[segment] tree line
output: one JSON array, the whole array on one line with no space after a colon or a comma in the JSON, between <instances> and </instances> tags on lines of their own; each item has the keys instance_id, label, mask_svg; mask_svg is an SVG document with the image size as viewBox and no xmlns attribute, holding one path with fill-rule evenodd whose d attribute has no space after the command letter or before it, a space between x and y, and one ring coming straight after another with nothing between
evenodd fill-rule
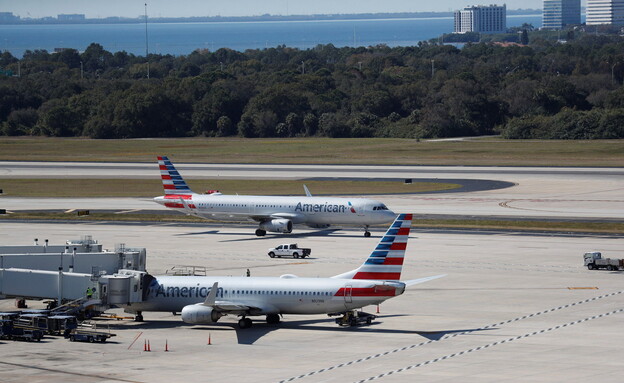
<instances>
[{"instance_id":1,"label":"tree line","mask_svg":"<svg viewBox=\"0 0 624 383\"><path fill-rule=\"evenodd\" d=\"M0 135L73 136L108 138L206 136L279 137L312 136L345 137L391 137L424 138L501 134L507 138L591 139L624 137L624 39L618 36L586 34L564 44L534 38L529 45L502 46L490 43L467 44L463 48L424 41L417 46L391 48L386 46L338 48L330 44L303 50L284 46L241 52L228 49L198 50L186 56L159 55L137 56L123 52L110 53L94 42L82 53L72 49L51 53L44 50L26 51L20 61L7 51L0 54L0 70L13 76L0 76Z\"/></svg>"}]
</instances>

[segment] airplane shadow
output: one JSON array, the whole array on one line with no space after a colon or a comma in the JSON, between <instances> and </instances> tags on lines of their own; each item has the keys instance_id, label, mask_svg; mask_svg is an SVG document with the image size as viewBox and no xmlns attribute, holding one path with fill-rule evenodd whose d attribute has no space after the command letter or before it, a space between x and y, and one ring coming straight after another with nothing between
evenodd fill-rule
<instances>
[{"instance_id":1,"label":"airplane shadow","mask_svg":"<svg viewBox=\"0 0 624 383\"><path fill-rule=\"evenodd\" d=\"M352 327L348 326L344 327L336 325L336 327L329 327L320 325L329 322L333 324L335 318L327 319L313 319L289 321L283 321L276 325L267 324L263 321L254 321L253 327L246 329L241 329L234 323L230 323L221 325L197 327L193 329L199 331L227 330L231 329L236 331L237 339L238 344L251 345L266 335L274 331L286 329L300 331L321 331L331 333L349 333L360 334L364 333L371 334L400 334L420 336L430 340L438 340L448 334L479 331L483 331L483 329L470 329L427 331L397 329L379 328L374 326L383 322L383 318L396 317L405 315L385 315L373 321L372 325L365 325Z\"/></svg>"},{"instance_id":2,"label":"airplane shadow","mask_svg":"<svg viewBox=\"0 0 624 383\"><path fill-rule=\"evenodd\" d=\"M247 238L230 239L219 241L222 242L241 242L245 241L268 240L278 239L283 241L284 240L296 239L314 237L330 237L337 232L343 231L340 229L325 229L323 230L308 232L302 232L285 234L279 233L268 233L262 237L258 237L251 232ZM241 236L241 233L228 232L217 230L209 230L207 231L189 232L176 234L173 236L189 236L210 235L231 236ZM341 238L357 238L364 237L363 231L361 235L353 234L342 234L338 236ZM381 238L383 235L373 235L369 238Z\"/></svg>"},{"instance_id":3,"label":"airplane shadow","mask_svg":"<svg viewBox=\"0 0 624 383\"><path fill-rule=\"evenodd\" d=\"M176 234L173 236L185 236L202 235L215 234L219 234L219 231L217 230L211 230L209 231L197 232L193 232Z\"/></svg>"}]
</instances>

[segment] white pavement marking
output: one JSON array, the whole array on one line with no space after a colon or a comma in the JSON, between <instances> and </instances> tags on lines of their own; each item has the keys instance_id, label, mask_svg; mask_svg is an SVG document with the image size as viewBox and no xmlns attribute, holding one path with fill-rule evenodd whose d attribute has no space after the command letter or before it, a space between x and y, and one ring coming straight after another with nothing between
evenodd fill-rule
<instances>
[{"instance_id":1,"label":"white pavement marking","mask_svg":"<svg viewBox=\"0 0 624 383\"><path fill-rule=\"evenodd\" d=\"M430 340L416 344L406 346L388 351L365 357L326 368L321 369L297 376L281 380L279 383L289 382L318 374L324 372L367 361L391 354L415 348L436 342L438 342L474 332L511 323L568 308L610 297L624 293L624 289L616 292L605 294L595 297L545 310L500 322L484 326L474 330L462 332L444 336L437 340ZM429 361L424 364L433 362Z\"/></svg>"},{"instance_id":2,"label":"white pavement marking","mask_svg":"<svg viewBox=\"0 0 624 383\"><path fill-rule=\"evenodd\" d=\"M536 335L545 333L566 327L582 323L588 321L600 318L619 313L624 311L624 307L620 309L574 321L533 332L499 341L491 343L448 355L398 369L357 381L357 383L362 383L382 378L393 374L398 373L426 365L458 356L492 347L501 344L514 341Z\"/></svg>"}]
</instances>

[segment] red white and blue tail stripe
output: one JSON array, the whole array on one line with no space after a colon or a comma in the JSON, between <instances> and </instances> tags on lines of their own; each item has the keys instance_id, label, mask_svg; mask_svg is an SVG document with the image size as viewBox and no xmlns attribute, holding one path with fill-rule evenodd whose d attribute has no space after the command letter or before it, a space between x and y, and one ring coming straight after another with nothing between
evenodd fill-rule
<instances>
[{"instance_id":1,"label":"red white and blue tail stripe","mask_svg":"<svg viewBox=\"0 0 624 383\"><path fill-rule=\"evenodd\" d=\"M356 279L394 281L400 280L403 263L412 220L412 214L399 214L384 236L377 245L375 249L364 263L359 268L349 272L335 276L334 278L349 279Z\"/></svg>"},{"instance_id":2,"label":"red white and blue tail stripe","mask_svg":"<svg viewBox=\"0 0 624 383\"><path fill-rule=\"evenodd\" d=\"M165 193L165 195L189 195L194 194L169 159L165 156L158 156L158 162L161 174L161 177Z\"/></svg>"}]
</instances>

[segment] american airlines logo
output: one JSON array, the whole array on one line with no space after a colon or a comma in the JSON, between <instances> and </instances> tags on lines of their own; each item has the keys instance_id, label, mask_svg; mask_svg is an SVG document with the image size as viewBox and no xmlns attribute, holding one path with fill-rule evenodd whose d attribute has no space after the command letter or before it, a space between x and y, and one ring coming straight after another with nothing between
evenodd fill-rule
<instances>
[{"instance_id":1,"label":"american airlines logo","mask_svg":"<svg viewBox=\"0 0 624 383\"><path fill-rule=\"evenodd\" d=\"M355 210L349 201L349 207L348 207L343 205L331 204L326 203L324 204L304 204L300 202L295 206L295 211L302 212L327 212L342 213L346 212L348 208L350 208L351 213L355 213Z\"/></svg>"},{"instance_id":2,"label":"american airlines logo","mask_svg":"<svg viewBox=\"0 0 624 383\"><path fill-rule=\"evenodd\" d=\"M199 298L206 298L212 288L206 287L166 287L163 285L159 285L156 287L150 287L151 292L153 292L155 297L173 297L180 298L178 297ZM219 287L217 290L217 296L223 296L223 288Z\"/></svg>"}]
</instances>

